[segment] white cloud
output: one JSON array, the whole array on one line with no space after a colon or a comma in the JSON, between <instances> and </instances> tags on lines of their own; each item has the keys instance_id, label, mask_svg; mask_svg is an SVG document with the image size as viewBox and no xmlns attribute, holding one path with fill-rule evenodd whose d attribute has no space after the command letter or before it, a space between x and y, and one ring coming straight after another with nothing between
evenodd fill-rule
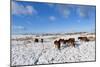
<instances>
[{"instance_id":1,"label":"white cloud","mask_svg":"<svg viewBox=\"0 0 100 67\"><path fill-rule=\"evenodd\" d=\"M82 21L79 19L76 21L79 23Z\"/></svg>"},{"instance_id":2,"label":"white cloud","mask_svg":"<svg viewBox=\"0 0 100 67\"><path fill-rule=\"evenodd\" d=\"M87 17L88 15L88 11L86 11L86 7L81 6L77 8L77 12L80 17Z\"/></svg>"},{"instance_id":3,"label":"white cloud","mask_svg":"<svg viewBox=\"0 0 100 67\"><path fill-rule=\"evenodd\" d=\"M32 6L28 5L25 6L21 4L15 3L17 2L12 1L12 14L17 15L23 14L28 15L37 14L37 13L36 9Z\"/></svg>"},{"instance_id":4,"label":"white cloud","mask_svg":"<svg viewBox=\"0 0 100 67\"><path fill-rule=\"evenodd\" d=\"M22 33L26 31L26 28L24 26L20 25L13 25L12 28L12 32L13 34Z\"/></svg>"},{"instance_id":5,"label":"white cloud","mask_svg":"<svg viewBox=\"0 0 100 67\"><path fill-rule=\"evenodd\" d=\"M24 30L26 28L23 26L19 26L21 25L17 26L15 25L14 24L13 29L20 30Z\"/></svg>"},{"instance_id":6,"label":"white cloud","mask_svg":"<svg viewBox=\"0 0 100 67\"><path fill-rule=\"evenodd\" d=\"M63 10L63 16L67 18L69 16L70 12L68 9L64 9L66 10Z\"/></svg>"},{"instance_id":7,"label":"white cloud","mask_svg":"<svg viewBox=\"0 0 100 67\"><path fill-rule=\"evenodd\" d=\"M31 6L26 6L26 7L28 14L33 14L31 13L37 14L37 11L35 10L36 9Z\"/></svg>"},{"instance_id":8,"label":"white cloud","mask_svg":"<svg viewBox=\"0 0 100 67\"><path fill-rule=\"evenodd\" d=\"M85 13L80 11L79 14L81 17L85 17Z\"/></svg>"},{"instance_id":9,"label":"white cloud","mask_svg":"<svg viewBox=\"0 0 100 67\"><path fill-rule=\"evenodd\" d=\"M79 16L81 17L85 17L86 16L84 12L84 10L83 12L80 8L79 11Z\"/></svg>"},{"instance_id":10,"label":"white cloud","mask_svg":"<svg viewBox=\"0 0 100 67\"><path fill-rule=\"evenodd\" d=\"M55 16L51 16L48 18L52 21L53 21L57 18Z\"/></svg>"},{"instance_id":11,"label":"white cloud","mask_svg":"<svg viewBox=\"0 0 100 67\"><path fill-rule=\"evenodd\" d=\"M57 8L56 8L60 15L65 18L68 18L70 14L70 11L69 6L65 5L57 5Z\"/></svg>"},{"instance_id":12,"label":"white cloud","mask_svg":"<svg viewBox=\"0 0 100 67\"><path fill-rule=\"evenodd\" d=\"M25 22L29 25L32 25L32 22L29 21Z\"/></svg>"},{"instance_id":13,"label":"white cloud","mask_svg":"<svg viewBox=\"0 0 100 67\"><path fill-rule=\"evenodd\" d=\"M70 13L70 10L69 10L67 5L63 5L61 4L59 5L55 4L57 5L53 4L49 3L50 4L46 4L50 7L55 7L55 8L59 14L60 14L64 17L68 17Z\"/></svg>"}]
</instances>

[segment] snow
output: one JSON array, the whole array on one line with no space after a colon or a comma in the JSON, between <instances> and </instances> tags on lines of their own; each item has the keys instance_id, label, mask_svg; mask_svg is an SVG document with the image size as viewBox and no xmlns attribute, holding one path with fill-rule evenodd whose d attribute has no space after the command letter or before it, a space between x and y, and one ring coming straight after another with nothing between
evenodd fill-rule
<instances>
[{"instance_id":1,"label":"snow","mask_svg":"<svg viewBox=\"0 0 100 67\"><path fill-rule=\"evenodd\" d=\"M45 41L44 43L38 42L40 43L34 43L34 41L31 41L31 43L26 43L25 45L25 41L20 41L12 40L11 45L11 56L12 66L19 65L33 65L42 64L57 63L72 62L88 61L94 61L95 59L95 41L83 42L80 41L76 38L81 35L67 35L63 36L60 36L60 38L67 38L74 37L77 42L75 47L68 47L63 44L62 43L61 50L59 50L56 48L55 48L53 43L54 39L51 37L55 37L53 36L46 36L48 37L44 36L43 39L44 37ZM17 38L33 37L35 38L34 34L33 36L31 35L23 36L25 35L15 35L11 37L16 39ZM40 37L42 38L42 36Z\"/></svg>"}]
</instances>

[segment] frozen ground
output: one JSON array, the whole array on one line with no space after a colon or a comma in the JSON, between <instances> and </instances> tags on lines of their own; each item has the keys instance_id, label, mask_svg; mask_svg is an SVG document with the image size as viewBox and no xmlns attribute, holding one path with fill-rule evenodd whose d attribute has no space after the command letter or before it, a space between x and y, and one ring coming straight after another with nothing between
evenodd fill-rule
<instances>
[{"instance_id":1,"label":"frozen ground","mask_svg":"<svg viewBox=\"0 0 100 67\"><path fill-rule=\"evenodd\" d=\"M25 41L22 41L12 40L11 47L12 48L11 51L11 56L12 66L17 65L31 65L42 64L57 63L72 62L88 61L94 61L95 59L95 41L85 42L81 42L76 38L81 35L73 35L69 36L71 35L62 36L60 35L61 38L74 37L76 40L77 41L76 44L75 48L73 47L68 47L64 45L62 45L61 50L56 49L54 46L53 41L54 41L53 36L45 36L40 38L44 38L45 42L43 43L34 43L34 41L31 41L31 43L25 43ZM15 35L17 36L13 35L15 36L11 36L16 39L17 38L19 37L20 39L20 37L23 38L27 36L21 35ZM29 35L26 37L34 37L36 36Z\"/></svg>"}]
</instances>

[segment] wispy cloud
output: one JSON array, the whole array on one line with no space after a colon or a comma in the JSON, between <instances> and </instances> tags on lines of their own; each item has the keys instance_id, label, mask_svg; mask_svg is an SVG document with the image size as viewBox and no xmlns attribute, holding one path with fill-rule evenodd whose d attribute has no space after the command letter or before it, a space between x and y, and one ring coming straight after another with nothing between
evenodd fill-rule
<instances>
[{"instance_id":1,"label":"wispy cloud","mask_svg":"<svg viewBox=\"0 0 100 67\"><path fill-rule=\"evenodd\" d=\"M67 5L57 5L57 8L56 8L60 15L65 18L68 18L70 14L70 10Z\"/></svg>"},{"instance_id":2,"label":"wispy cloud","mask_svg":"<svg viewBox=\"0 0 100 67\"><path fill-rule=\"evenodd\" d=\"M13 34L17 34L26 32L27 29L23 26L21 25L13 25L12 28L12 32Z\"/></svg>"},{"instance_id":3,"label":"wispy cloud","mask_svg":"<svg viewBox=\"0 0 100 67\"><path fill-rule=\"evenodd\" d=\"M88 17L88 11L86 7L81 6L77 8L77 14L82 18Z\"/></svg>"},{"instance_id":4,"label":"wispy cloud","mask_svg":"<svg viewBox=\"0 0 100 67\"><path fill-rule=\"evenodd\" d=\"M56 17L55 16L51 16L48 18L52 21L56 20Z\"/></svg>"},{"instance_id":5,"label":"wispy cloud","mask_svg":"<svg viewBox=\"0 0 100 67\"><path fill-rule=\"evenodd\" d=\"M76 21L79 23L82 21L79 19Z\"/></svg>"},{"instance_id":6,"label":"wispy cloud","mask_svg":"<svg viewBox=\"0 0 100 67\"><path fill-rule=\"evenodd\" d=\"M26 15L32 15L37 14L37 13L36 9L32 6L28 5L25 6L21 4L16 3L18 2L12 1L12 14L17 15L23 14Z\"/></svg>"},{"instance_id":7,"label":"wispy cloud","mask_svg":"<svg viewBox=\"0 0 100 67\"><path fill-rule=\"evenodd\" d=\"M60 5L56 4L48 3L50 4L46 4L50 7L51 7L55 8L57 12L61 15L65 17L69 17L68 16L70 13L69 8L68 10L67 6L59 4Z\"/></svg>"},{"instance_id":8,"label":"wispy cloud","mask_svg":"<svg viewBox=\"0 0 100 67\"><path fill-rule=\"evenodd\" d=\"M24 30L26 28L24 26L18 25L19 26L15 25L14 24L13 29L18 30Z\"/></svg>"}]
</instances>

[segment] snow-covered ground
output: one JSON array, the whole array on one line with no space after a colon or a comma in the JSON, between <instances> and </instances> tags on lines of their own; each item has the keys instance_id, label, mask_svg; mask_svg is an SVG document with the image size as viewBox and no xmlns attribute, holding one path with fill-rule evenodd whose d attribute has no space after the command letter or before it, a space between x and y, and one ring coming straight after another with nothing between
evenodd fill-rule
<instances>
[{"instance_id":1,"label":"snow-covered ground","mask_svg":"<svg viewBox=\"0 0 100 67\"><path fill-rule=\"evenodd\" d=\"M79 36L83 36L81 35L59 35L57 36L45 36L37 37L39 38L43 38L44 40L44 42L43 43L39 42L40 43L34 43L33 39L32 41L31 39L31 43L27 43L24 41L22 41L12 40L11 45L11 56L12 66L19 65L31 65L42 64L57 63L72 62L88 61L94 61L95 59L95 41L83 42L80 41L76 38ZM65 38L66 39L72 37L74 37L77 42L76 41L76 46L74 47L68 47L63 44L61 47L61 50L58 50L58 49L54 47L54 43L53 42L55 38L59 38L57 37L61 38ZM36 38L34 35L30 35L24 36L26 35L14 35L13 34L12 39L21 38L29 37Z\"/></svg>"}]
</instances>

